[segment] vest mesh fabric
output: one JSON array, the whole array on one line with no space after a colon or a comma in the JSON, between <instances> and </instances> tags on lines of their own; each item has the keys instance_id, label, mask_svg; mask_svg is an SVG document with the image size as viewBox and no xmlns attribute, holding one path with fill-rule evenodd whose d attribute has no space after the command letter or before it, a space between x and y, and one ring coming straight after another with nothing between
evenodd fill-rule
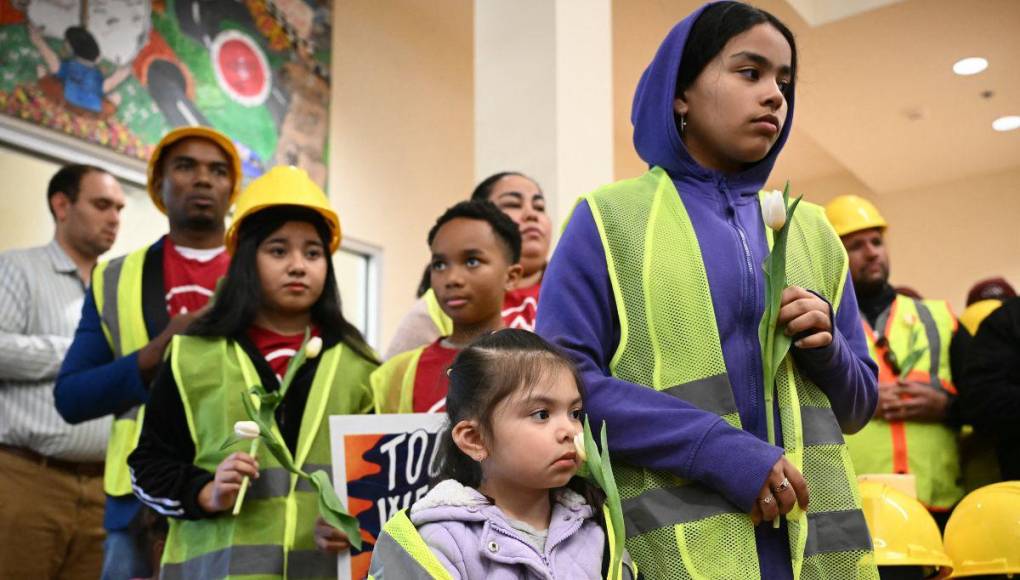
<instances>
[{"instance_id":1,"label":"vest mesh fabric","mask_svg":"<svg viewBox=\"0 0 1020 580\"><path fill-rule=\"evenodd\" d=\"M133 353L148 343L149 339L142 308L142 279L145 257L149 248L145 247L119 258L101 263L94 269L92 277L92 291L103 330L111 350L117 358ZM115 417L112 426L106 454L104 472L104 491L111 496L126 496L132 493L130 475L127 465L127 458L137 445L140 435L144 409L143 405L128 410Z\"/></svg>"},{"instance_id":2,"label":"vest mesh fabric","mask_svg":"<svg viewBox=\"0 0 1020 580\"><path fill-rule=\"evenodd\" d=\"M171 520L162 569L170 577L229 577L250 574L266 577L319 578L336 577L336 559L315 549L313 530L318 511L318 497L312 484L288 472L263 445L259 453L260 477L252 482L239 516L224 514L200 520ZM173 339L170 360L196 450L194 464L211 472L236 448L221 449L223 443L232 434L235 421L247 419L240 397L259 378L250 360L236 344L225 339L178 336ZM322 470L331 473L328 415L366 412L371 401L366 385L372 365L341 344L322 352L303 415L294 463L307 472Z\"/></svg>"},{"instance_id":3,"label":"vest mesh fabric","mask_svg":"<svg viewBox=\"0 0 1020 580\"><path fill-rule=\"evenodd\" d=\"M657 167L638 179L616 183L586 197L602 238L621 325L621 339L611 363L611 373L618 378L666 392L720 415L733 427L741 427L727 375L700 248L689 218L669 177ZM760 576L751 519L713 491L666 473L619 464L617 477L625 505L659 494L659 506L675 514L643 515L628 522L628 550L648 577L674 579L699 578L751 578ZM776 387L784 442L789 459L806 474L812 490L811 512L832 511L837 522L863 522L852 467L826 396L797 371L788 355L779 371ZM838 308L846 272L846 256L819 208L802 203L791 229L787 265L790 282L817 291ZM857 530L855 540L840 546L811 535L805 514L792 514L788 521L794 571L804 578L877 578L866 531ZM696 508L681 500L661 505L663 489L679 498L697 496L702 504Z\"/></svg>"},{"instance_id":4,"label":"vest mesh fabric","mask_svg":"<svg viewBox=\"0 0 1020 580\"><path fill-rule=\"evenodd\" d=\"M418 363L426 346L422 346L415 349L397 354L373 372L370 378L370 382L373 393L375 413L379 414L413 413L413 399Z\"/></svg>"}]
</instances>

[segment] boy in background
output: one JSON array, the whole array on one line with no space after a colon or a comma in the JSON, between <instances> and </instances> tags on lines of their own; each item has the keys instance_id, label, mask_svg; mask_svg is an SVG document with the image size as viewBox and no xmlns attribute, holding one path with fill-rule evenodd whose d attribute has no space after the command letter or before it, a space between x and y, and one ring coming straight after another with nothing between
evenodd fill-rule
<instances>
[{"instance_id":1,"label":"boy in background","mask_svg":"<svg viewBox=\"0 0 1020 580\"><path fill-rule=\"evenodd\" d=\"M453 332L429 344L394 356L370 375L377 413L431 413L444 411L448 382L446 371L459 351L480 336L504 328L501 312L505 293L515 287L521 276L521 238L518 225L489 201L465 201L452 206L438 220L429 233L428 240L432 256L430 266L431 285L442 309L453 321Z\"/></svg>"}]
</instances>

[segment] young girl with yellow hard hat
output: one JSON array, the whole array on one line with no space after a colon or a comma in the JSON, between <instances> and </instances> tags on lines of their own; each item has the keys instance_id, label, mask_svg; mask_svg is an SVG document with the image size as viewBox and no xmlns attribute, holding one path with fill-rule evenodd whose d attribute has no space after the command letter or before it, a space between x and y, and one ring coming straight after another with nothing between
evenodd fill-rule
<instances>
[{"instance_id":1,"label":"young girl with yellow hard hat","mask_svg":"<svg viewBox=\"0 0 1020 580\"><path fill-rule=\"evenodd\" d=\"M284 443L294 465L306 472L330 468L328 415L366 413L372 404L367 378L378 363L357 329L344 319L330 255L338 248L341 236L339 220L321 189L301 169L279 166L253 182L238 199L237 216L226 235L226 247L233 256L226 278L208 311L171 344L169 355L154 385L141 439L129 462L136 495L155 510L172 518L161 571L168 577L219 578L253 574L263 577L336 577L336 553L349 545L346 536L319 520L316 489L286 469L267 451L254 457L224 446L238 421L248 419L243 399L252 385L261 384L270 394L279 390L286 367L305 339L306 329L323 340L321 354L309 356L296 373L274 412L273 430ZM252 482L237 515L231 515L246 477Z\"/></svg>"}]
</instances>

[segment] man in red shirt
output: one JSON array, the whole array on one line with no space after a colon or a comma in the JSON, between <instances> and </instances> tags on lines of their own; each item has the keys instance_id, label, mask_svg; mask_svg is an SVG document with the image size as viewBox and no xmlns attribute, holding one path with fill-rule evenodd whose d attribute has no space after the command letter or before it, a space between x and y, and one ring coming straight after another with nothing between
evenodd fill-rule
<instances>
[{"instance_id":1,"label":"man in red shirt","mask_svg":"<svg viewBox=\"0 0 1020 580\"><path fill-rule=\"evenodd\" d=\"M76 334L62 366L54 391L58 411L66 421L73 424L113 414L115 419L106 458L104 485L107 499L104 525L107 531L102 578L148 577L152 572L148 555L140 551L128 529L141 506L133 494L126 459L137 441L149 387L172 335L182 332L205 307L218 279L226 273L230 258L224 250L224 217L239 189L242 165L232 141L220 132L204 127L186 127L173 130L158 143L148 165L148 193L153 202L168 218L169 232L151 245L95 267Z\"/></svg>"}]
</instances>

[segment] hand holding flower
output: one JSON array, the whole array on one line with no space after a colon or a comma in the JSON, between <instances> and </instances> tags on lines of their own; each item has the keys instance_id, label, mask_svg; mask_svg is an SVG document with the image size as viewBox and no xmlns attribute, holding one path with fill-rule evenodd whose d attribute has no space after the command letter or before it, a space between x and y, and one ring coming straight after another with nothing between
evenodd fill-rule
<instances>
[{"instance_id":1,"label":"hand holding flower","mask_svg":"<svg viewBox=\"0 0 1020 580\"><path fill-rule=\"evenodd\" d=\"M315 544L318 549L324 552L336 554L350 549L351 544L347 535L339 529L330 525L321 516L316 519L314 534Z\"/></svg>"},{"instance_id":2,"label":"hand holding flower","mask_svg":"<svg viewBox=\"0 0 1020 580\"><path fill-rule=\"evenodd\" d=\"M785 336L800 337L794 344L795 347L803 349L820 348L830 345L833 339L832 332L831 309L829 304L814 294L796 286L789 286L783 292L781 298L781 306L777 321L778 325L785 326Z\"/></svg>"},{"instance_id":3,"label":"hand holding flower","mask_svg":"<svg viewBox=\"0 0 1020 580\"><path fill-rule=\"evenodd\" d=\"M228 510L233 507L245 478L257 479L259 475L257 460L247 453L241 452L235 452L222 461L217 467L213 480L205 485L200 491L198 497L198 502L201 508L207 512L214 513Z\"/></svg>"}]
</instances>

